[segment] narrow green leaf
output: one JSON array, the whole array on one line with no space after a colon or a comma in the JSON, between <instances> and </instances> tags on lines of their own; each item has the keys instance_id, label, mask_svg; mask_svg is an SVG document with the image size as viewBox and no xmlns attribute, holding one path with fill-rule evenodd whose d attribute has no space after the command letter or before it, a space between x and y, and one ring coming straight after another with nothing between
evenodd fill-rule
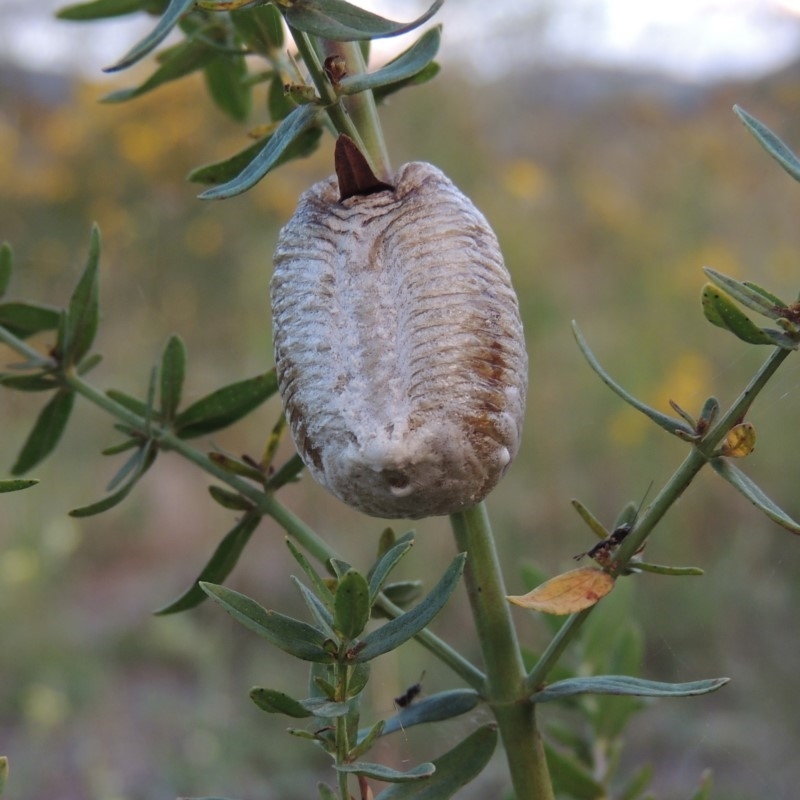
<instances>
[{"instance_id":1,"label":"narrow green leaf","mask_svg":"<svg viewBox=\"0 0 800 800\"><path fill-rule=\"evenodd\" d=\"M157 367L152 366L150 373L146 398L144 421L145 430L149 435L150 428L154 418L154 413L157 379L158 372Z\"/></svg>"},{"instance_id":2,"label":"narrow green leaf","mask_svg":"<svg viewBox=\"0 0 800 800\"><path fill-rule=\"evenodd\" d=\"M327 639L319 630L308 624L277 612L265 609L253 600L231 589L201 581L200 587L230 614L247 628L294 657L309 661L326 663L333 660L331 653L326 649Z\"/></svg>"},{"instance_id":3,"label":"narrow green leaf","mask_svg":"<svg viewBox=\"0 0 800 800\"><path fill-rule=\"evenodd\" d=\"M336 689L331 683L320 676L315 676L313 682L315 693L315 697L325 698L331 702L333 702L336 695Z\"/></svg>"},{"instance_id":4,"label":"narrow green leaf","mask_svg":"<svg viewBox=\"0 0 800 800\"><path fill-rule=\"evenodd\" d=\"M377 550L377 559L382 558L384 554L397 544L397 534L391 526L387 526L381 533L379 538Z\"/></svg>"},{"instance_id":5,"label":"narrow green leaf","mask_svg":"<svg viewBox=\"0 0 800 800\"><path fill-rule=\"evenodd\" d=\"M720 408L719 402L715 397L711 396L705 402L700 412L699 421L706 430L709 429L716 418Z\"/></svg>"},{"instance_id":6,"label":"narrow green leaf","mask_svg":"<svg viewBox=\"0 0 800 800\"><path fill-rule=\"evenodd\" d=\"M91 355L90 355L79 362L76 367L76 371L78 375L83 376L89 372L102 362L103 358L101 354L96 353Z\"/></svg>"},{"instance_id":7,"label":"narrow green leaf","mask_svg":"<svg viewBox=\"0 0 800 800\"><path fill-rule=\"evenodd\" d=\"M284 40L283 20L280 13L274 5L267 5L239 9L230 12L230 18L238 35L247 46L255 52L267 55L274 51L283 48Z\"/></svg>"},{"instance_id":8,"label":"narrow green leaf","mask_svg":"<svg viewBox=\"0 0 800 800\"><path fill-rule=\"evenodd\" d=\"M54 330L58 328L61 314L61 310L55 307L46 305L22 302L7 302L0 304L0 324L16 336L23 339L42 331L49 330Z\"/></svg>"},{"instance_id":9,"label":"narrow green leaf","mask_svg":"<svg viewBox=\"0 0 800 800\"><path fill-rule=\"evenodd\" d=\"M385 725L385 720L378 720L370 729L359 735L358 744L349 751L347 760L354 761L358 759L371 749L377 740L383 733Z\"/></svg>"},{"instance_id":10,"label":"narrow green leaf","mask_svg":"<svg viewBox=\"0 0 800 800\"><path fill-rule=\"evenodd\" d=\"M67 309L59 309L59 319L56 336L56 342L55 347L50 350L54 354L62 354L66 352L67 348L68 314Z\"/></svg>"},{"instance_id":11,"label":"narrow green leaf","mask_svg":"<svg viewBox=\"0 0 800 800\"><path fill-rule=\"evenodd\" d=\"M71 389L61 389L50 399L41 411L11 470L11 475L18 476L24 474L38 464L51 453L58 443L65 429L74 405L75 394Z\"/></svg>"},{"instance_id":12,"label":"narrow green leaf","mask_svg":"<svg viewBox=\"0 0 800 800\"><path fill-rule=\"evenodd\" d=\"M38 479L14 479L12 480L0 480L0 493L12 492L26 489L39 483Z\"/></svg>"},{"instance_id":13,"label":"narrow green leaf","mask_svg":"<svg viewBox=\"0 0 800 800\"><path fill-rule=\"evenodd\" d=\"M415 44L399 56L382 68L371 73L362 73L346 76L339 81L339 90L342 94L349 95L368 90L372 90L400 82L404 82L412 78L424 69L433 61L439 48L441 39L441 26L437 26L425 32Z\"/></svg>"},{"instance_id":14,"label":"narrow green leaf","mask_svg":"<svg viewBox=\"0 0 800 800\"><path fill-rule=\"evenodd\" d=\"M0 297L4 296L7 291L13 272L13 252L10 245L4 241L0 246Z\"/></svg>"},{"instance_id":15,"label":"narrow green leaf","mask_svg":"<svg viewBox=\"0 0 800 800\"><path fill-rule=\"evenodd\" d=\"M308 693L309 697L323 697L332 698L336 696L336 692L332 686L330 693L320 683L327 683L329 679L333 680L333 675L334 669L332 664L325 664L313 663L308 672Z\"/></svg>"},{"instance_id":16,"label":"narrow green leaf","mask_svg":"<svg viewBox=\"0 0 800 800\"><path fill-rule=\"evenodd\" d=\"M244 516L220 542L209 560L200 573L198 577L178 598L153 613L160 616L181 612L195 607L205 601L208 596L200 587L200 582L218 583L226 579L236 565L251 536L258 526L261 519L260 515L253 513Z\"/></svg>"},{"instance_id":17,"label":"narrow green leaf","mask_svg":"<svg viewBox=\"0 0 800 800\"><path fill-rule=\"evenodd\" d=\"M334 606L334 596L329 587L318 574L304 554L299 550L292 540L287 537L285 541L291 553L295 559L309 578L319 599L332 614Z\"/></svg>"},{"instance_id":18,"label":"narrow green leaf","mask_svg":"<svg viewBox=\"0 0 800 800\"><path fill-rule=\"evenodd\" d=\"M378 594L382 589L385 582L391 572L412 547L414 543L413 539L398 542L381 557L369 575L369 591L371 603L374 603Z\"/></svg>"},{"instance_id":19,"label":"narrow green leaf","mask_svg":"<svg viewBox=\"0 0 800 800\"><path fill-rule=\"evenodd\" d=\"M102 102L111 104L125 102L143 95L167 83L178 79L204 68L218 56L218 51L206 41L197 39L191 39L183 42L170 50L155 71L142 83L135 87L116 90L104 96Z\"/></svg>"},{"instance_id":20,"label":"narrow green leaf","mask_svg":"<svg viewBox=\"0 0 800 800\"><path fill-rule=\"evenodd\" d=\"M284 10L286 21L291 27L310 34L337 41L353 41L396 36L410 31L420 26L430 19L443 4L444 0L437 0L420 18L408 23L394 22L364 10L342 0L296 0Z\"/></svg>"},{"instance_id":21,"label":"narrow green leaf","mask_svg":"<svg viewBox=\"0 0 800 800\"><path fill-rule=\"evenodd\" d=\"M342 559L336 558L330 558L327 563L338 581L344 576L347 571L351 569L352 565L348 562Z\"/></svg>"},{"instance_id":22,"label":"narrow green leaf","mask_svg":"<svg viewBox=\"0 0 800 800\"><path fill-rule=\"evenodd\" d=\"M744 283L716 271L708 267L704 267L703 270L712 282L718 287L724 290L731 297L746 307L762 315L772 319L778 319L786 316L787 308L786 304L766 292L762 289L751 284Z\"/></svg>"},{"instance_id":23,"label":"narrow green leaf","mask_svg":"<svg viewBox=\"0 0 800 800\"><path fill-rule=\"evenodd\" d=\"M452 749L432 762L437 771L430 777L417 783L395 784L380 792L374 800L446 800L472 781L487 765L496 747L498 737L495 724L488 724L480 727Z\"/></svg>"},{"instance_id":24,"label":"narrow green leaf","mask_svg":"<svg viewBox=\"0 0 800 800\"><path fill-rule=\"evenodd\" d=\"M406 771L401 771L383 765L365 762L355 762L336 766L337 771L351 774L355 774L389 783L398 784L417 781L432 776L436 770L434 764L427 762Z\"/></svg>"},{"instance_id":25,"label":"narrow green leaf","mask_svg":"<svg viewBox=\"0 0 800 800\"><path fill-rule=\"evenodd\" d=\"M553 747L545 741L545 751L549 768L553 779L553 787L559 796L563 796L578 800L596 800L603 797L607 794L604 786L595 779L587 767L572 755Z\"/></svg>"},{"instance_id":26,"label":"narrow green leaf","mask_svg":"<svg viewBox=\"0 0 800 800\"><path fill-rule=\"evenodd\" d=\"M248 166L259 153L264 150L272 135L259 140L244 150L225 160L197 168L190 173L187 179L191 182L206 184L218 184L231 181ZM321 127L315 125L297 136L292 143L282 153L275 163L273 168L280 166L293 159L306 157L316 150L322 133Z\"/></svg>"},{"instance_id":27,"label":"narrow green leaf","mask_svg":"<svg viewBox=\"0 0 800 800\"><path fill-rule=\"evenodd\" d=\"M48 373L24 374L20 375L11 373L2 373L0 376L0 386L11 389L21 391L35 392L40 391L49 391L58 388L59 384L58 380Z\"/></svg>"},{"instance_id":28,"label":"narrow green leaf","mask_svg":"<svg viewBox=\"0 0 800 800\"><path fill-rule=\"evenodd\" d=\"M67 314L66 339L67 351L63 353L64 363L72 365L81 361L88 352L94 340L99 325L99 290L98 281L100 249L100 236L99 229L95 224L91 231L89 252L86 265L71 298Z\"/></svg>"},{"instance_id":29,"label":"narrow green leaf","mask_svg":"<svg viewBox=\"0 0 800 800\"><path fill-rule=\"evenodd\" d=\"M266 373L228 385L209 394L192 404L175 417L174 427L179 437L186 439L208 434L229 426L256 408L277 392L277 378L274 368Z\"/></svg>"},{"instance_id":30,"label":"narrow green leaf","mask_svg":"<svg viewBox=\"0 0 800 800\"><path fill-rule=\"evenodd\" d=\"M95 0L89 2L72 5L61 9L56 12L56 18L72 21L86 21L119 16L137 12L145 7L147 0Z\"/></svg>"},{"instance_id":31,"label":"narrow green leaf","mask_svg":"<svg viewBox=\"0 0 800 800\"><path fill-rule=\"evenodd\" d=\"M253 186L278 164L280 158L286 154L289 147L304 133L319 124L319 109L314 103L296 107L282 122L273 135L269 137L264 147L235 178L221 185L207 190L198 196L202 199L224 199L240 194Z\"/></svg>"},{"instance_id":32,"label":"narrow green leaf","mask_svg":"<svg viewBox=\"0 0 800 800\"><path fill-rule=\"evenodd\" d=\"M762 146L794 179L800 181L800 159L784 144L782 140L765 125L736 104L733 110Z\"/></svg>"},{"instance_id":33,"label":"narrow green leaf","mask_svg":"<svg viewBox=\"0 0 800 800\"><path fill-rule=\"evenodd\" d=\"M720 678L681 683L671 683L655 681L621 675L605 675L601 676L579 677L557 681L531 696L532 700L537 703L548 702L582 694L618 695L664 697L681 697L699 695L715 691L729 682L729 678Z\"/></svg>"},{"instance_id":34,"label":"narrow green leaf","mask_svg":"<svg viewBox=\"0 0 800 800\"><path fill-rule=\"evenodd\" d=\"M333 626L333 616L331 612L325 605L321 599L316 596L313 592L294 576L289 576L300 593L310 612L317 627L332 641L337 638Z\"/></svg>"},{"instance_id":35,"label":"narrow green leaf","mask_svg":"<svg viewBox=\"0 0 800 800\"><path fill-rule=\"evenodd\" d=\"M207 88L216 106L235 121L242 122L249 116L251 108L251 87L246 84L247 68L244 56L225 53L218 55L205 66L204 73Z\"/></svg>"},{"instance_id":36,"label":"narrow green leaf","mask_svg":"<svg viewBox=\"0 0 800 800\"><path fill-rule=\"evenodd\" d=\"M576 499L572 499L571 504L579 514L584 521L596 536L603 541L611 534L592 513L589 509Z\"/></svg>"},{"instance_id":37,"label":"narrow green leaf","mask_svg":"<svg viewBox=\"0 0 800 800\"><path fill-rule=\"evenodd\" d=\"M713 469L726 480L754 505L775 522L795 534L800 534L800 524L790 517L765 494L748 476L726 459L722 458L713 458L710 462Z\"/></svg>"},{"instance_id":38,"label":"narrow green leaf","mask_svg":"<svg viewBox=\"0 0 800 800\"><path fill-rule=\"evenodd\" d=\"M106 486L106 492L112 492L130 475L139 468L141 460L146 457L145 447L141 447L138 452L132 454L111 479Z\"/></svg>"},{"instance_id":39,"label":"narrow green leaf","mask_svg":"<svg viewBox=\"0 0 800 800\"><path fill-rule=\"evenodd\" d=\"M430 593L414 608L366 635L361 642L362 646L354 656L354 662L368 661L394 649L426 627L442 608L456 587L463 571L467 554L461 552L452 562L440 580Z\"/></svg>"},{"instance_id":40,"label":"narrow green leaf","mask_svg":"<svg viewBox=\"0 0 800 800\"><path fill-rule=\"evenodd\" d=\"M334 628L345 641L351 641L361 634L370 618L371 601L370 596L370 589L365 577L355 569L349 569L339 582L334 597Z\"/></svg>"},{"instance_id":41,"label":"narrow green leaf","mask_svg":"<svg viewBox=\"0 0 800 800\"><path fill-rule=\"evenodd\" d=\"M676 431L681 431L685 434L694 435L694 431L683 421L664 414L650 407L633 397L612 380L610 376L606 373L592 352L577 325L573 322L573 332L579 347L590 366L607 386L626 402L638 410L669 433L676 434Z\"/></svg>"},{"instance_id":42,"label":"narrow green leaf","mask_svg":"<svg viewBox=\"0 0 800 800\"><path fill-rule=\"evenodd\" d=\"M273 463L279 447L287 427L287 420L284 413L280 413L270 432L264 447L260 463L263 473L273 470Z\"/></svg>"},{"instance_id":43,"label":"narrow green leaf","mask_svg":"<svg viewBox=\"0 0 800 800\"><path fill-rule=\"evenodd\" d=\"M251 700L261 709L269 713L279 713L296 719L312 717L313 713L309 711L297 700L282 692L275 690L259 687L255 687L248 692Z\"/></svg>"},{"instance_id":44,"label":"narrow green leaf","mask_svg":"<svg viewBox=\"0 0 800 800\"><path fill-rule=\"evenodd\" d=\"M422 591L422 582L419 580L407 580L388 583L383 586L383 593L387 599L399 607L404 608L409 605L421 595Z\"/></svg>"},{"instance_id":45,"label":"narrow green leaf","mask_svg":"<svg viewBox=\"0 0 800 800\"><path fill-rule=\"evenodd\" d=\"M180 404L185 376L187 356L184 342L178 335L172 335L166 345L162 357L160 371L160 393L161 415L162 420L169 423L174 419Z\"/></svg>"},{"instance_id":46,"label":"narrow green leaf","mask_svg":"<svg viewBox=\"0 0 800 800\"><path fill-rule=\"evenodd\" d=\"M135 63L154 50L169 34L178 23L183 15L193 6L195 0L170 0L166 10L154 29L143 39L138 43L121 59L111 66L105 69L106 72L112 72L124 69Z\"/></svg>"},{"instance_id":47,"label":"narrow green leaf","mask_svg":"<svg viewBox=\"0 0 800 800\"><path fill-rule=\"evenodd\" d=\"M250 511L253 507L253 503L239 493L231 491L215 485L208 486L209 493L214 500L224 508L236 511Z\"/></svg>"},{"instance_id":48,"label":"narrow green leaf","mask_svg":"<svg viewBox=\"0 0 800 800\"><path fill-rule=\"evenodd\" d=\"M228 159L199 167L195 169L187 176L187 180L191 182L212 185L230 181L244 169L268 143L270 135L257 140L246 148Z\"/></svg>"},{"instance_id":49,"label":"narrow green leaf","mask_svg":"<svg viewBox=\"0 0 800 800\"><path fill-rule=\"evenodd\" d=\"M141 445L141 439L137 438L131 438L111 446L101 451L101 454L107 456L116 455Z\"/></svg>"},{"instance_id":50,"label":"narrow green leaf","mask_svg":"<svg viewBox=\"0 0 800 800\"><path fill-rule=\"evenodd\" d=\"M9 762L7 756L0 756L0 795L3 791L7 782L9 771Z\"/></svg>"},{"instance_id":51,"label":"narrow green leaf","mask_svg":"<svg viewBox=\"0 0 800 800\"><path fill-rule=\"evenodd\" d=\"M329 739L326 739L324 730L321 734L302 729L287 728L287 732L291 735L308 741L312 741L323 746L328 753L332 754L335 748L330 746ZM338 800L338 798L333 799Z\"/></svg>"},{"instance_id":52,"label":"narrow green leaf","mask_svg":"<svg viewBox=\"0 0 800 800\"><path fill-rule=\"evenodd\" d=\"M437 76L440 71L439 63L431 62L427 66L410 78L384 86L376 88L373 93L376 103L382 103L386 98L399 91L407 87L418 86L428 82Z\"/></svg>"},{"instance_id":53,"label":"narrow green leaf","mask_svg":"<svg viewBox=\"0 0 800 800\"><path fill-rule=\"evenodd\" d=\"M329 720L344 717L350 713L352 706L348 703L332 701L322 697L316 697L307 699L302 701L302 705L314 716L322 720Z\"/></svg>"},{"instance_id":54,"label":"narrow green leaf","mask_svg":"<svg viewBox=\"0 0 800 800\"><path fill-rule=\"evenodd\" d=\"M473 689L454 689L427 696L399 710L397 714L387 720L382 735L387 735L420 724L440 721L456 717L473 710L480 701L480 695Z\"/></svg>"},{"instance_id":55,"label":"narrow green leaf","mask_svg":"<svg viewBox=\"0 0 800 800\"><path fill-rule=\"evenodd\" d=\"M260 469L247 461L231 455L217 451L210 451L208 454L209 459L215 464L231 474L238 475L259 483L263 482L264 474Z\"/></svg>"},{"instance_id":56,"label":"narrow green leaf","mask_svg":"<svg viewBox=\"0 0 800 800\"><path fill-rule=\"evenodd\" d=\"M787 308L786 304L779 298L762 287L749 281L742 282L742 286L759 294L771 305L777 308Z\"/></svg>"},{"instance_id":57,"label":"narrow green leaf","mask_svg":"<svg viewBox=\"0 0 800 800\"><path fill-rule=\"evenodd\" d=\"M293 454L269 479L264 486L267 491L274 492L283 486L298 479L300 474L305 466L301 458L298 454Z\"/></svg>"},{"instance_id":58,"label":"narrow green leaf","mask_svg":"<svg viewBox=\"0 0 800 800\"><path fill-rule=\"evenodd\" d=\"M132 490L139 480L153 464L156 458L158 451L151 439L134 456L132 460L134 468L130 471L126 482L121 485L115 492L92 504L74 509L69 512L70 516L81 518L95 515L111 509L122 502Z\"/></svg>"},{"instance_id":59,"label":"narrow green leaf","mask_svg":"<svg viewBox=\"0 0 800 800\"><path fill-rule=\"evenodd\" d=\"M371 667L369 663L364 662L359 664L353 665L350 669L350 677L348 681L347 692L347 697L351 698L355 697L363 691L367 684L371 673Z\"/></svg>"},{"instance_id":60,"label":"narrow green leaf","mask_svg":"<svg viewBox=\"0 0 800 800\"><path fill-rule=\"evenodd\" d=\"M293 111L296 106L293 100L289 97L285 91L282 77L278 72L271 78L268 94L268 110L270 118L273 122L277 122L285 118Z\"/></svg>"}]
</instances>

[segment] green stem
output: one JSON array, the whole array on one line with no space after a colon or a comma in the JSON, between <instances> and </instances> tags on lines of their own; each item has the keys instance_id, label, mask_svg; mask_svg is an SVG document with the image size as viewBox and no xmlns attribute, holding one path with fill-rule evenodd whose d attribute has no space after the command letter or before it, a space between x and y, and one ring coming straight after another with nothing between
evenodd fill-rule
<instances>
[{"instance_id":1,"label":"green stem","mask_svg":"<svg viewBox=\"0 0 800 800\"><path fill-rule=\"evenodd\" d=\"M376 175L388 183L392 183L392 171L386 146L372 92L368 91L344 98L339 96L327 76L319 57L336 53L344 57L349 74L361 73L366 69L358 42L333 42L310 36L290 27L293 38L332 124L338 133L344 133L354 140L368 160Z\"/></svg>"},{"instance_id":2,"label":"green stem","mask_svg":"<svg viewBox=\"0 0 800 800\"><path fill-rule=\"evenodd\" d=\"M372 91L363 91L341 98L348 116L358 131L363 145L363 151L370 162L377 177L390 184L394 181L390 160ZM317 40L323 56L338 55L343 58L347 67L347 75L362 74L367 70L359 42L336 42L328 40Z\"/></svg>"},{"instance_id":3,"label":"green stem","mask_svg":"<svg viewBox=\"0 0 800 800\"><path fill-rule=\"evenodd\" d=\"M468 553L464 576L467 591L486 667L486 678L483 694L493 711L499 727L517 800L550 800L554 797L541 738L536 727L534 705L528 698L525 686L525 670L507 599L492 531L485 507L482 503L466 511L451 515L451 522L458 548Z\"/></svg>"},{"instance_id":4,"label":"green stem","mask_svg":"<svg viewBox=\"0 0 800 800\"><path fill-rule=\"evenodd\" d=\"M3 326L0 326L0 340L6 344L18 353L28 359L29 363L43 369L53 369L57 367L55 360L44 356L37 350L23 340L13 334Z\"/></svg>"},{"instance_id":5,"label":"green stem","mask_svg":"<svg viewBox=\"0 0 800 800\"><path fill-rule=\"evenodd\" d=\"M338 766L346 763L350 747L347 720L347 716L339 716L336 720L336 762ZM347 696L348 668L346 664L338 662L334 665L337 691L337 698L339 702L346 702ZM341 800L350 800L348 784L348 773L339 771L338 776L338 785Z\"/></svg>"},{"instance_id":6,"label":"green stem","mask_svg":"<svg viewBox=\"0 0 800 800\"><path fill-rule=\"evenodd\" d=\"M793 351L781 348L776 348L733 403L701 441L695 446L636 524L635 529L623 542L614 559L620 566L614 573L620 573L670 507L680 496L697 474L713 455L730 430L743 420L756 398L783 362Z\"/></svg>"},{"instance_id":7,"label":"green stem","mask_svg":"<svg viewBox=\"0 0 800 800\"><path fill-rule=\"evenodd\" d=\"M777 347L723 416L717 422L699 444L695 445L637 522L635 528L624 540L614 557L615 564L614 575L620 575L658 523L691 483L694 478L712 456L729 431L743 419L756 398L783 362L792 351ZM539 688L590 612L593 607L571 616L560 629L527 677L525 690L531 694Z\"/></svg>"}]
</instances>

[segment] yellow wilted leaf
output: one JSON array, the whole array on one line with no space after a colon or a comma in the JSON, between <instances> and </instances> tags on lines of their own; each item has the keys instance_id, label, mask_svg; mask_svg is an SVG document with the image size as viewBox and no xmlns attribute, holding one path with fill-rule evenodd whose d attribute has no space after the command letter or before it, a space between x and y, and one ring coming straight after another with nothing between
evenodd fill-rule
<instances>
[{"instance_id":1,"label":"yellow wilted leaf","mask_svg":"<svg viewBox=\"0 0 800 800\"><path fill-rule=\"evenodd\" d=\"M720 448L719 454L723 456L738 458L742 458L751 454L755 447L756 435L754 426L750 423L740 423L732 428L727 434L723 443Z\"/></svg>"},{"instance_id":2,"label":"yellow wilted leaf","mask_svg":"<svg viewBox=\"0 0 800 800\"><path fill-rule=\"evenodd\" d=\"M525 595L507 597L510 602L526 609L561 615L568 614L583 610L592 606L613 589L615 580L611 575L604 571L593 567L581 567L559 575L541 584Z\"/></svg>"}]
</instances>

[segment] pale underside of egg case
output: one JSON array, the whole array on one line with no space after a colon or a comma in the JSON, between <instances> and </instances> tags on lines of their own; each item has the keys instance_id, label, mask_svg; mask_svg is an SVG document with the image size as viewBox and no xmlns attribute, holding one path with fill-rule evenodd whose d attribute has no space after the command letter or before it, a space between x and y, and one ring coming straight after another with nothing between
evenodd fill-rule
<instances>
[{"instance_id":1,"label":"pale underside of egg case","mask_svg":"<svg viewBox=\"0 0 800 800\"><path fill-rule=\"evenodd\" d=\"M296 212L280 233L271 288L275 354L281 394L294 443L314 478L344 502L368 514L386 518L416 518L462 511L483 499L503 475L519 447L527 379L527 359L517 301L495 237L484 217L439 169L425 163L409 163L398 170L395 189L340 200L335 175L302 194Z\"/></svg>"}]
</instances>

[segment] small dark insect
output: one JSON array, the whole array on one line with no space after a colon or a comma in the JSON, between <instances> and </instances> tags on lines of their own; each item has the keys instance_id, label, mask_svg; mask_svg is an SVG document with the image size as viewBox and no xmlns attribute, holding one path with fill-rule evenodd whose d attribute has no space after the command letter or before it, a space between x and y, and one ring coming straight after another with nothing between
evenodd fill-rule
<instances>
[{"instance_id":1,"label":"small dark insect","mask_svg":"<svg viewBox=\"0 0 800 800\"><path fill-rule=\"evenodd\" d=\"M632 520L615 528L607 538L597 543L589 550L574 556L574 560L578 561L587 555L602 566L609 566L610 562L610 554L613 549L619 546L633 529L638 519L639 514L649 491L652 486L651 482Z\"/></svg>"},{"instance_id":2,"label":"small dark insect","mask_svg":"<svg viewBox=\"0 0 800 800\"><path fill-rule=\"evenodd\" d=\"M605 539L599 542L586 552L574 556L575 561L579 560L588 555L591 558L599 561L613 548L619 545L631 531L633 527L633 523L627 523L618 527Z\"/></svg>"},{"instance_id":3,"label":"small dark insect","mask_svg":"<svg viewBox=\"0 0 800 800\"><path fill-rule=\"evenodd\" d=\"M414 700L422 693L422 682L426 673L423 671L419 681L411 686L402 694L394 698L395 705L400 708L405 708L411 705Z\"/></svg>"}]
</instances>

